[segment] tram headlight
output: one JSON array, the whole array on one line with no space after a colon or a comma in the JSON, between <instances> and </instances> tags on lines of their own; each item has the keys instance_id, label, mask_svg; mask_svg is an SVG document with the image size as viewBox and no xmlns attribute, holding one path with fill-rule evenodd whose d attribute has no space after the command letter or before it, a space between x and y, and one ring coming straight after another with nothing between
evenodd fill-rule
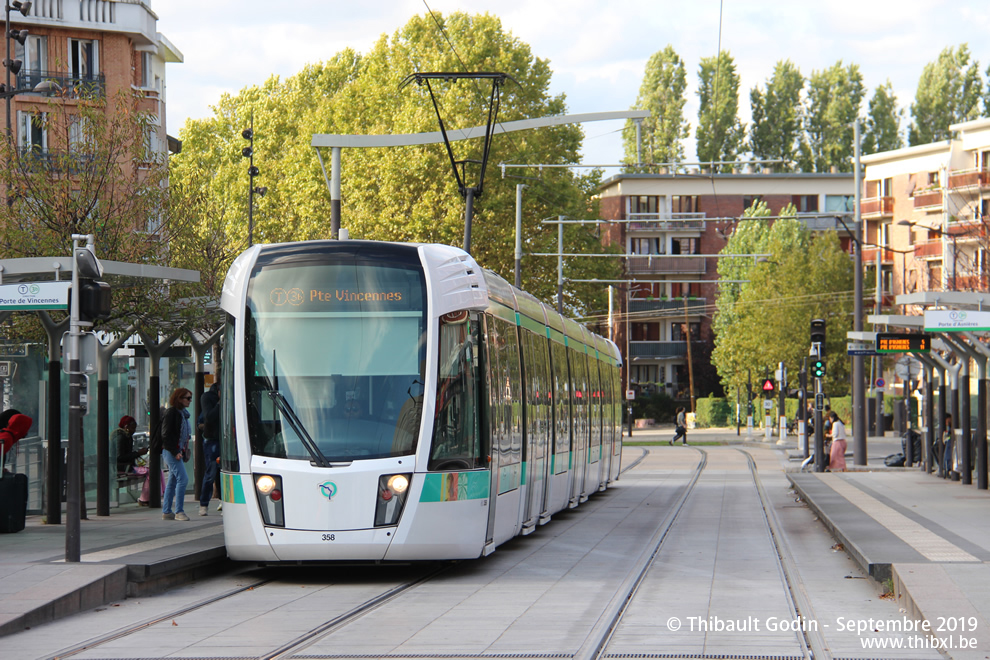
<instances>
[{"instance_id":1,"label":"tram headlight","mask_svg":"<svg viewBox=\"0 0 990 660\"><path fill-rule=\"evenodd\" d=\"M255 480L257 498L260 510L266 526L275 526L284 527L284 505L282 495L281 477L276 475L256 475Z\"/></svg>"},{"instance_id":2,"label":"tram headlight","mask_svg":"<svg viewBox=\"0 0 990 660\"><path fill-rule=\"evenodd\" d=\"M397 524L406 499L411 481L411 474L394 474L380 476L376 501L375 526L388 526Z\"/></svg>"}]
</instances>

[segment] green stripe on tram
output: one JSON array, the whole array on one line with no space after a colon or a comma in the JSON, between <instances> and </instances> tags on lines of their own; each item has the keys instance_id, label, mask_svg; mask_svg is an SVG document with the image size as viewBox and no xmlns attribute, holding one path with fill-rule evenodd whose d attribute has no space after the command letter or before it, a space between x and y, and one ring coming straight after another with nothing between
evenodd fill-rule
<instances>
[{"instance_id":1,"label":"green stripe on tram","mask_svg":"<svg viewBox=\"0 0 990 660\"><path fill-rule=\"evenodd\" d=\"M250 479L250 475L246 477L238 474L222 473L221 485L222 495L222 501L238 504L246 504L245 492L242 479Z\"/></svg>"}]
</instances>

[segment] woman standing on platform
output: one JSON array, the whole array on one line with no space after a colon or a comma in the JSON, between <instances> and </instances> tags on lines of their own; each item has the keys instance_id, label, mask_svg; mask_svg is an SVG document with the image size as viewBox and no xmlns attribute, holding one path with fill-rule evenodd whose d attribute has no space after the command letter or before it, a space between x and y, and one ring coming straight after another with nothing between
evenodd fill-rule
<instances>
[{"instance_id":1,"label":"woman standing on platform","mask_svg":"<svg viewBox=\"0 0 990 660\"><path fill-rule=\"evenodd\" d=\"M832 440L829 458L829 470L833 472L840 471L846 471L845 453L847 449L847 443L845 425L835 412L831 411L829 415L832 421L831 428L831 436Z\"/></svg>"},{"instance_id":2,"label":"woman standing on platform","mask_svg":"<svg viewBox=\"0 0 990 660\"><path fill-rule=\"evenodd\" d=\"M191 429L189 421L190 414L187 408L191 405L192 397L191 391L185 388L178 388L172 394L169 400L169 407L162 422L161 433L163 449L162 456L169 470L163 501L163 520L189 521L188 517L184 512L184 500L188 477L184 463L189 460L189 440L191 436Z\"/></svg>"}]
</instances>

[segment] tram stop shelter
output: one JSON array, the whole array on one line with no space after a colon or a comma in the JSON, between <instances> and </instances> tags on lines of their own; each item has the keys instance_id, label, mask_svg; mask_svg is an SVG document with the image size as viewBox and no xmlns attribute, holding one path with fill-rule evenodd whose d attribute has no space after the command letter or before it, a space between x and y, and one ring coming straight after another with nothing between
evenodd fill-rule
<instances>
[{"instance_id":1,"label":"tram stop shelter","mask_svg":"<svg viewBox=\"0 0 990 660\"><path fill-rule=\"evenodd\" d=\"M69 329L69 318L56 322L49 316L49 311L68 309L50 304L33 307L29 305L0 302L0 323L16 312L36 312L47 334L47 387L42 387L43 375L39 370L27 370L26 377L36 381L33 395L28 382L12 384L19 362L28 360L28 348L25 344L0 346L0 392L5 406L13 394L18 394L18 403L27 403L28 411L33 412L38 433L33 443L27 438L21 442L27 446L16 468L28 474L29 482L28 511L45 512L48 524L61 524L61 510L63 449L62 430L62 386L61 343L63 334ZM0 292L12 285L15 292L23 285L33 283L44 284L71 282L72 257L34 257L15 259L0 259ZM109 494L110 465L108 440L107 373L110 359L125 337L111 347L100 345L97 363L99 397L90 397L90 411L98 410L96 424L97 456L107 460L96 460L97 503L104 491ZM103 267L102 279L116 288L125 288L150 279L163 281L200 282L199 271L149 265L100 260ZM105 515L98 506L98 514Z\"/></svg>"},{"instance_id":2,"label":"tram stop shelter","mask_svg":"<svg viewBox=\"0 0 990 660\"><path fill-rule=\"evenodd\" d=\"M963 484L971 484L974 466L977 477L977 489L988 490L987 410L989 345L986 337L990 330L990 293L943 291L903 294L896 297L895 303L900 306L918 306L924 308L924 315L869 315L867 321L877 327L885 327L889 330L923 331L932 335L931 354L913 354L922 362L925 385L925 436L921 457L908 456L909 462L920 462L925 470L946 478L958 476ZM975 363L977 370L976 425L973 429L970 365ZM939 440L946 433L945 416L949 412L957 422L952 430L953 434L938 456ZM877 333L858 332L847 334L851 340L868 341ZM939 393L937 404L935 400L936 389ZM911 443L906 443L910 453Z\"/></svg>"}]
</instances>

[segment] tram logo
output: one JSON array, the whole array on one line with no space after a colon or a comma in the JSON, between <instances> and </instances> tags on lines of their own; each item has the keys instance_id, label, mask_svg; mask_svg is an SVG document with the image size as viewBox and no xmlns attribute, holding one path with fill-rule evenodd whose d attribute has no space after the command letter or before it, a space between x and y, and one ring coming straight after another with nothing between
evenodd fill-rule
<instances>
[{"instance_id":1,"label":"tram logo","mask_svg":"<svg viewBox=\"0 0 990 660\"><path fill-rule=\"evenodd\" d=\"M331 481L327 481L319 485L319 487L322 495L326 497L330 501L332 501L332 498L336 495L337 491L337 487L335 483Z\"/></svg>"}]
</instances>

